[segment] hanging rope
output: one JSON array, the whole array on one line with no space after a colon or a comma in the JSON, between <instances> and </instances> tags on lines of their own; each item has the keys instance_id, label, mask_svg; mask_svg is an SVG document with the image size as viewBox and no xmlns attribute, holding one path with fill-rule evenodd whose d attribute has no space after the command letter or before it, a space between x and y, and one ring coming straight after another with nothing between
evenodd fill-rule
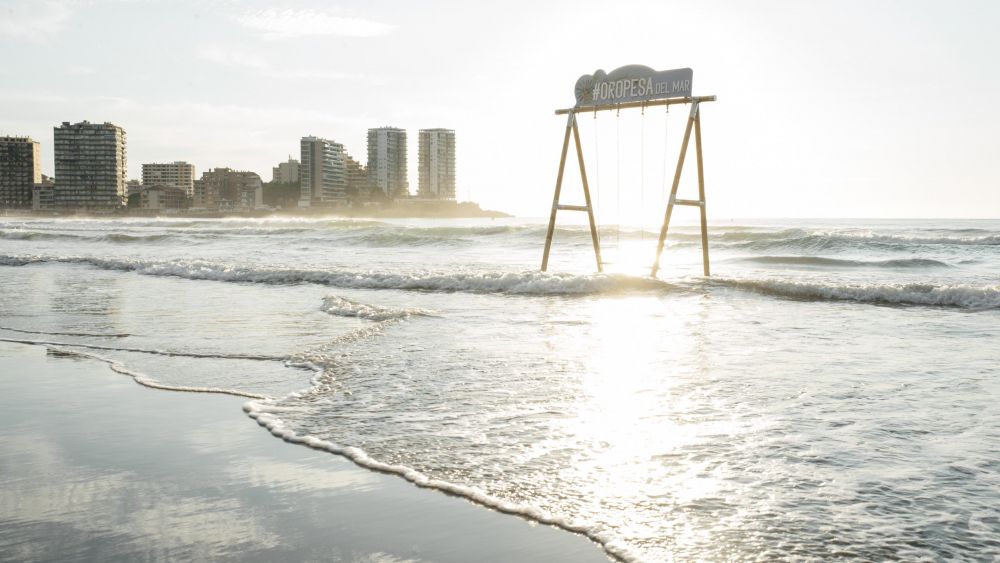
<instances>
[{"instance_id":1,"label":"hanging rope","mask_svg":"<svg viewBox=\"0 0 1000 563\"><path fill-rule=\"evenodd\" d=\"M641 147L640 154L640 206L640 215L639 219L640 235L640 240L644 240L645 228L645 217L644 213L645 209L644 200L645 156L645 135L644 131L645 125L645 119L644 115L645 105L642 106L640 125L640 143Z\"/></svg>"},{"instance_id":2,"label":"hanging rope","mask_svg":"<svg viewBox=\"0 0 1000 563\"><path fill-rule=\"evenodd\" d=\"M668 134L669 124L670 106L665 104L666 111L665 116L663 149L662 182L660 208L663 209L666 204L666 196L667 174L668 161L667 157L668 151Z\"/></svg>"},{"instance_id":3,"label":"hanging rope","mask_svg":"<svg viewBox=\"0 0 1000 563\"><path fill-rule=\"evenodd\" d=\"M599 155L599 143L598 134L599 128L597 122L597 112L596 109L593 113L594 125L593 148L595 164L596 184L596 198L595 221L597 229L598 241L601 241L600 203L601 197Z\"/></svg>"}]
</instances>

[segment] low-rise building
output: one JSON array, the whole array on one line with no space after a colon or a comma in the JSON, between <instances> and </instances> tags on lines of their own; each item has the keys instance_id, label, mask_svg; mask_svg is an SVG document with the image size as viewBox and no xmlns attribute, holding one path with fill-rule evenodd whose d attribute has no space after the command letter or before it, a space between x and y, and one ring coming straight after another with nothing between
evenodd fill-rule
<instances>
[{"instance_id":1,"label":"low-rise building","mask_svg":"<svg viewBox=\"0 0 1000 563\"><path fill-rule=\"evenodd\" d=\"M45 175L41 175L41 182L34 184L32 191L32 202L31 209L35 211L51 211L55 209L55 201L54 184L53 179Z\"/></svg>"},{"instance_id":2,"label":"low-rise building","mask_svg":"<svg viewBox=\"0 0 1000 563\"><path fill-rule=\"evenodd\" d=\"M363 165L347 154L346 158L347 186L346 192L349 198L353 201L364 201L370 199L372 186L369 182L367 167Z\"/></svg>"},{"instance_id":3,"label":"low-rise building","mask_svg":"<svg viewBox=\"0 0 1000 563\"><path fill-rule=\"evenodd\" d=\"M152 210L157 211L186 209L188 206L188 198L185 190L172 186L148 186L139 190L139 208L143 210Z\"/></svg>"},{"instance_id":4,"label":"low-rise building","mask_svg":"<svg viewBox=\"0 0 1000 563\"><path fill-rule=\"evenodd\" d=\"M194 183L194 189L193 208L215 211L243 211L257 209L263 206L263 184L260 178L256 173L247 171L238 171L228 168L216 168L204 173L201 178Z\"/></svg>"},{"instance_id":5,"label":"low-rise building","mask_svg":"<svg viewBox=\"0 0 1000 563\"><path fill-rule=\"evenodd\" d=\"M136 179L132 179L127 181L126 186L126 191L127 197L131 197L134 194L138 193L144 186L142 181Z\"/></svg>"}]
</instances>

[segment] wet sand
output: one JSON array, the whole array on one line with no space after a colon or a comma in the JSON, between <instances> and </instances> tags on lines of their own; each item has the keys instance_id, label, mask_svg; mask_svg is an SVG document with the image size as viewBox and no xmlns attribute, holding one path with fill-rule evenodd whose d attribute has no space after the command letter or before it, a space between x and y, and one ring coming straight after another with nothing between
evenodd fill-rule
<instances>
[{"instance_id":1,"label":"wet sand","mask_svg":"<svg viewBox=\"0 0 1000 563\"><path fill-rule=\"evenodd\" d=\"M418 488L398 478L366 471L339 457L279 441L242 413L243 399L227 396L168 392L144 388L96 360L54 352L43 347L0 343L0 559L21 561L116 560L360 561L369 562L435 561L448 562L485 561L607 562L604 552L586 538L485 509L458 498Z\"/></svg>"}]
</instances>

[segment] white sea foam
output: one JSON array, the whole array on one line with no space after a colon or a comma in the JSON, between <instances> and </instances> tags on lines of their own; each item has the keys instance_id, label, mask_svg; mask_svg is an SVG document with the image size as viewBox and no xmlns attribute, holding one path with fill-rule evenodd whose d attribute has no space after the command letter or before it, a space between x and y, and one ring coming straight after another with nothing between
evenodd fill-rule
<instances>
[{"instance_id":1,"label":"white sea foam","mask_svg":"<svg viewBox=\"0 0 1000 563\"><path fill-rule=\"evenodd\" d=\"M20 266L35 263L58 262L90 265L101 269L134 272L139 274L201 280L274 284L312 283L350 289L391 289L444 292L497 293L533 295L564 295L609 293L642 290L668 290L676 287L655 279L616 274L577 275L564 273L522 272L462 272L454 273L426 272L400 273L368 271L296 269L270 266L236 265L201 260L185 261L158 261L77 256L28 256L2 255L0 265Z\"/></svg>"},{"instance_id":2,"label":"white sea foam","mask_svg":"<svg viewBox=\"0 0 1000 563\"><path fill-rule=\"evenodd\" d=\"M910 258L879 260L859 260L841 259L817 256L753 256L739 259L739 261L771 265L815 266L819 267L846 268L878 268L901 269L946 268L953 267L949 264L938 260L922 258Z\"/></svg>"},{"instance_id":3,"label":"white sea foam","mask_svg":"<svg viewBox=\"0 0 1000 563\"><path fill-rule=\"evenodd\" d=\"M361 448L341 445L309 435L301 436L289 428L273 408L275 401L271 399L250 400L244 404L244 411L261 426L265 428L273 435L287 442L302 445L344 457L362 468L398 476L421 488L433 489L464 498L470 501L495 510L583 535L598 544L611 556L625 562L641 561L638 553L628 547L615 536L597 525L579 521L567 516L556 515L532 505L515 503L492 496L478 488L433 478L407 465L385 463L373 458ZM322 376L321 369L314 380L314 385ZM294 392L285 398L300 394ZM311 366L318 370L318 366Z\"/></svg>"},{"instance_id":4,"label":"white sea foam","mask_svg":"<svg viewBox=\"0 0 1000 563\"><path fill-rule=\"evenodd\" d=\"M426 316L430 314L428 311L416 308L406 309L376 306L352 301L342 297L331 295L324 298L321 309L325 312L335 316L360 318L375 321L386 321L404 319L413 316Z\"/></svg>"}]
</instances>

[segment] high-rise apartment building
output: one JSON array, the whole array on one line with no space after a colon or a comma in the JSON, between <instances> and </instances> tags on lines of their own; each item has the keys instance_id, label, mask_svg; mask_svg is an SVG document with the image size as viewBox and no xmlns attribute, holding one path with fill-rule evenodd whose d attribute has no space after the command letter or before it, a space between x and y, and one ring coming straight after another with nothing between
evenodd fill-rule
<instances>
[{"instance_id":1,"label":"high-rise apartment building","mask_svg":"<svg viewBox=\"0 0 1000 563\"><path fill-rule=\"evenodd\" d=\"M300 164L298 160L292 159L290 155L287 162L283 162L272 168L272 182L286 184L296 184L300 182Z\"/></svg>"},{"instance_id":2,"label":"high-rise apartment building","mask_svg":"<svg viewBox=\"0 0 1000 563\"><path fill-rule=\"evenodd\" d=\"M301 138L301 163L299 167L300 195L299 207L340 203L346 202L347 173L344 148L342 144L326 139L310 136Z\"/></svg>"},{"instance_id":3,"label":"high-rise apartment building","mask_svg":"<svg viewBox=\"0 0 1000 563\"><path fill-rule=\"evenodd\" d=\"M6 136L0 138L0 209L32 209L33 187L42 182L40 150L39 143L27 137L14 137Z\"/></svg>"},{"instance_id":4,"label":"high-rise apartment building","mask_svg":"<svg viewBox=\"0 0 1000 563\"><path fill-rule=\"evenodd\" d=\"M406 130L390 127L368 129L368 172L369 182L372 186L380 189L385 197L391 199L409 196L409 190L407 175L407 145Z\"/></svg>"},{"instance_id":5,"label":"high-rise apartment building","mask_svg":"<svg viewBox=\"0 0 1000 563\"><path fill-rule=\"evenodd\" d=\"M110 123L95 124L85 121L75 124L66 123L54 128L55 184L54 195L54 206L62 208L95 209L115 209L125 206L127 177L126 134L122 128Z\"/></svg>"},{"instance_id":6,"label":"high-rise apartment building","mask_svg":"<svg viewBox=\"0 0 1000 563\"><path fill-rule=\"evenodd\" d=\"M455 131L448 129L420 129L419 134L419 142L418 161L419 165L418 184L418 196L424 198L454 200L456 196L455 177Z\"/></svg>"},{"instance_id":7,"label":"high-rise apartment building","mask_svg":"<svg viewBox=\"0 0 1000 563\"><path fill-rule=\"evenodd\" d=\"M188 197L193 197L193 187L196 176L194 165L181 161L176 161L171 163L143 163L142 168L142 185L146 187L170 187L184 190Z\"/></svg>"}]
</instances>

